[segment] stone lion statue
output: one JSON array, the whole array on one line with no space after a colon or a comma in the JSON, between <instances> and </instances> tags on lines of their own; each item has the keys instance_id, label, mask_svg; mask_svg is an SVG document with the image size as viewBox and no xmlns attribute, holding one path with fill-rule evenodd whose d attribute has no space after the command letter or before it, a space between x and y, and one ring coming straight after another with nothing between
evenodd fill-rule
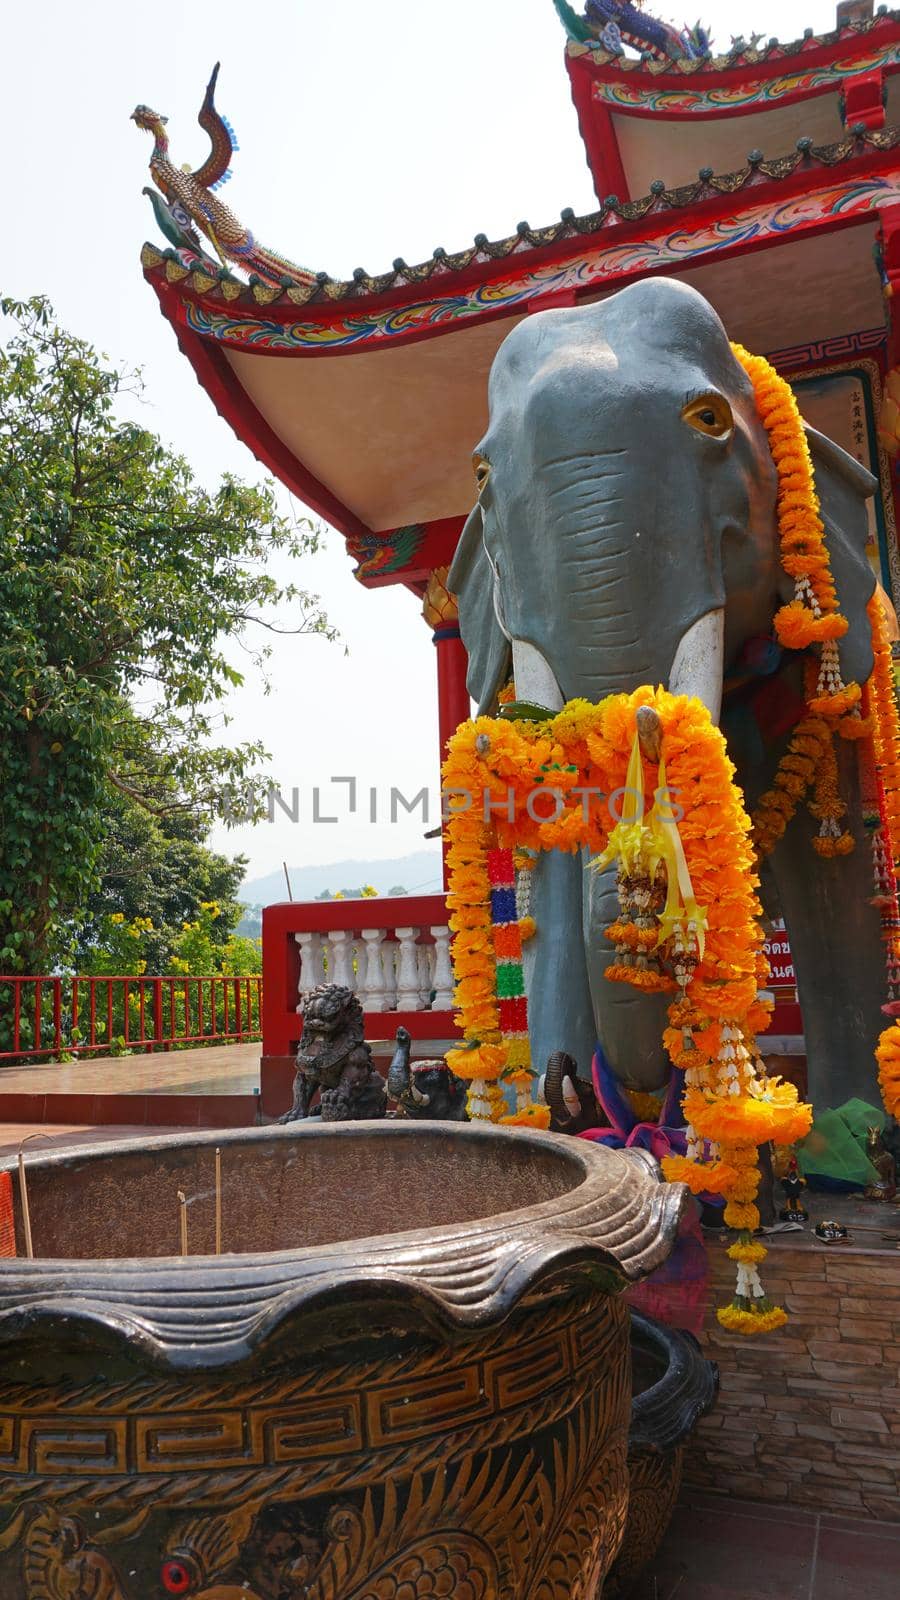
<instances>
[{"instance_id":1,"label":"stone lion statue","mask_svg":"<svg viewBox=\"0 0 900 1600\"><path fill-rule=\"evenodd\" d=\"M347 987L326 983L319 986L306 997L303 1010L303 1031L298 1049L293 1104L290 1111L279 1120L284 1124L318 1114L323 1121L366 1120L384 1117L386 1110L386 1094L383 1079L373 1065L370 1047L365 1043L363 1014L359 1001ZM318 1091L317 1104L311 1106Z\"/></svg>"}]
</instances>

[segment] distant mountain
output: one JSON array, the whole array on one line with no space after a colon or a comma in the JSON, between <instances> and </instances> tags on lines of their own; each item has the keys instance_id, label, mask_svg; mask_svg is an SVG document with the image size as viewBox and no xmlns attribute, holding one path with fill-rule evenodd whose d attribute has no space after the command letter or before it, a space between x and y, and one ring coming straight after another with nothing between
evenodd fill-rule
<instances>
[{"instance_id":1,"label":"distant mountain","mask_svg":"<svg viewBox=\"0 0 900 1600\"><path fill-rule=\"evenodd\" d=\"M411 894L438 893L442 887L441 851L432 848L397 858L382 860L348 859L325 865L288 867L293 899L300 901L314 900L325 892L372 885L382 897L401 888ZM240 899L248 908L283 902L289 898L283 870L278 870L257 878L246 879L240 891Z\"/></svg>"}]
</instances>

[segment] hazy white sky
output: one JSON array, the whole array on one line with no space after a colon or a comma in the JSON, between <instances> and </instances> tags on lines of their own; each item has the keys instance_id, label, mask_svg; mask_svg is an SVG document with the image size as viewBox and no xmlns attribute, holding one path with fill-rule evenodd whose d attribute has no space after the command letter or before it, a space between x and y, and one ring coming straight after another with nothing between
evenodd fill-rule
<instances>
[{"instance_id":1,"label":"hazy white sky","mask_svg":"<svg viewBox=\"0 0 900 1600\"><path fill-rule=\"evenodd\" d=\"M24 5L4 7L4 80L0 106L0 147L4 152L0 289L18 295L46 292L65 323L119 362L144 367L147 423L185 454L206 482L227 468L250 478L260 471L200 390L140 273L139 252L144 238L160 240L145 196L150 138L128 120L140 100L168 115L173 158L194 165L206 150L195 120L212 64L222 59L216 103L237 130L240 146L225 199L263 243L300 262L342 277L358 265L380 272L398 255L417 262L439 245L460 249L478 232L503 236L521 219L545 225L567 205L587 212L595 203L564 69L562 31L551 0L271 0L263 7L220 0L212 7L172 0L160 7L128 0L44 0L38 11ZM276 640L268 697L255 676L230 698L231 737L263 739L272 755L271 776L287 791L299 786L301 821L216 832L219 846L249 855L251 876L290 863L393 857L422 847L422 818L370 824L367 806L353 819L328 804L328 776L352 773L386 799L393 783L410 795L438 779L434 649L414 597L400 589L362 590L339 536L331 532L326 552L296 577L321 594L351 653L313 638ZM794 39L808 26L820 33L834 27L834 0L689 0L722 49L740 32ZM323 784L322 812L343 814L338 825L311 826L311 788ZM654 14L684 22L661 0Z\"/></svg>"}]
</instances>

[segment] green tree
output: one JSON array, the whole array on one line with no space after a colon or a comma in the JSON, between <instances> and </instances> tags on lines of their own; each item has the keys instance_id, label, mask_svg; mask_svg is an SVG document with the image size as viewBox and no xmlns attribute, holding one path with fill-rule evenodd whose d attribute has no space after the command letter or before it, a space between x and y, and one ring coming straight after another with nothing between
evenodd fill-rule
<instances>
[{"instance_id":1,"label":"green tree","mask_svg":"<svg viewBox=\"0 0 900 1600\"><path fill-rule=\"evenodd\" d=\"M113 790L106 813L103 842L97 866L98 882L88 901L85 918L78 932L74 960L80 971L95 971L94 952L108 945L107 931L110 917L122 919L119 925L132 926L142 918L151 921L140 948L147 972L161 974L171 971L171 960L184 924L197 918L201 904L215 902L220 907L215 930L217 940L224 943L243 913L237 897L247 864L243 857L227 858L204 845L202 820L189 812L178 812L160 817Z\"/></svg>"},{"instance_id":2,"label":"green tree","mask_svg":"<svg viewBox=\"0 0 900 1600\"><path fill-rule=\"evenodd\" d=\"M315 596L271 576L273 551L301 559L316 552L320 535L312 524L279 515L271 486L247 486L228 476L211 493L197 483L186 460L120 413L123 400L140 390L137 374L116 371L87 344L59 327L45 299L0 302L10 332L0 357L0 971L41 972L69 956L99 882L113 795L124 796L168 828L177 816L208 820L225 786L262 798L259 745L215 745L217 703L242 677L226 652L256 621L275 631L333 633ZM283 631L271 619L276 606L290 613ZM267 651L248 650L257 666Z\"/></svg>"}]
</instances>

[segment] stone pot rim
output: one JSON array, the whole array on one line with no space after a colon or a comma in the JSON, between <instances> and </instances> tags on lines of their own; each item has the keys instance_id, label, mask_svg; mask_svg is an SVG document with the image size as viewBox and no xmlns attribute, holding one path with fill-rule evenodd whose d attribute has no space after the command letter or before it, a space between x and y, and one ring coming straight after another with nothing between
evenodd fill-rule
<instances>
[{"instance_id":1,"label":"stone pot rim","mask_svg":"<svg viewBox=\"0 0 900 1600\"><path fill-rule=\"evenodd\" d=\"M660 1377L655 1383L633 1396L629 1437L629 1456L670 1454L691 1434L700 1418L712 1408L718 1394L719 1372L717 1363L706 1358L696 1337L687 1330L673 1327L631 1308L631 1352L642 1349L662 1358L665 1364Z\"/></svg>"},{"instance_id":2,"label":"stone pot rim","mask_svg":"<svg viewBox=\"0 0 900 1600\"><path fill-rule=\"evenodd\" d=\"M272 1252L111 1260L77 1258L0 1260L0 1359L6 1364L18 1346L40 1342L48 1348L126 1355L160 1371L210 1371L243 1367L297 1348L306 1336L312 1351L371 1333L372 1328L440 1337L497 1326L527 1299L601 1280L614 1293L646 1276L667 1258L689 1193L683 1185L665 1183L653 1158L640 1150L622 1152L540 1131L454 1123L398 1120L360 1123L307 1123L239 1130L181 1133L31 1154L25 1169L68 1171L121 1155L247 1145L313 1139L451 1139L461 1151L482 1140L536 1148L572 1169L575 1181L563 1194L537 1204L473 1220ZM0 1171L16 1172L17 1156L0 1162Z\"/></svg>"}]
</instances>

